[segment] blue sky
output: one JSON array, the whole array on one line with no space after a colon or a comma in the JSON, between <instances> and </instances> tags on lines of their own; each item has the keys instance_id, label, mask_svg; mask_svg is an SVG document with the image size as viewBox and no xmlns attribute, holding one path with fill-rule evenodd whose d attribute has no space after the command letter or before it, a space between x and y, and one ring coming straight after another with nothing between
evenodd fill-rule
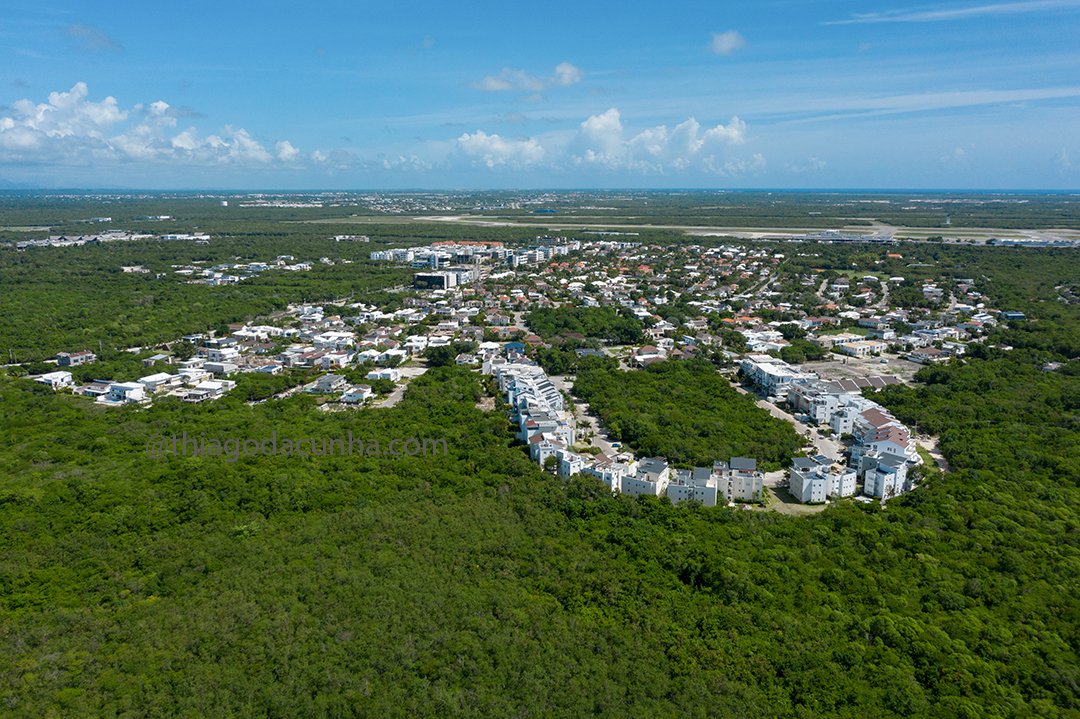
<instances>
[{"instance_id":1,"label":"blue sky","mask_svg":"<svg viewBox=\"0 0 1080 719\"><path fill-rule=\"evenodd\" d=\"M295 2L232 3L58 2L0 3L0 186L172 188L358 189L672 187L1077 189L1080 175L1080 0L1031 0L1020 2L761 0L754 2L549 2L541 4L325 2L310 8Z\"/></svg>"}]
</instances>

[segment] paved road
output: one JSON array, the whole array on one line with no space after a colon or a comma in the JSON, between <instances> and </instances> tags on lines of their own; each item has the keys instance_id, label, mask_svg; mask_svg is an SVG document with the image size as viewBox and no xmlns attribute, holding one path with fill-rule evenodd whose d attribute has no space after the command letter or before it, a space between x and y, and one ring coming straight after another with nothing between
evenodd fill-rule
<instances>
[{"instance_id":1,"label":"paved road","mask_svg":"<svg viewBox=\"0 0 1080 719\"><path fill-rule=\"evenodd\" d=\"M586 431L591 431L593 436L588 443L601 449L604 454L612 457L626 451L622 449L613 447L606 430L602 426L598 418L588 413L588 404L574 401L573 405L575 420L579 435ZM572 396L572 390L573 378L569 376L549 376L549 379L556 388ZM585 444L584 440L579 437L579 444Z\"/></svg>"},{"instance_id":2,"label":"paved road","mask_svg":"<svg viewBox=\"0 0 1080 719\"><path fill-rule=\"evenodd\" d=\"M809 425L797 419L790 413L762 399L756 399L756 404L777 418L792 424L801 436L809 436L816 454L820 454L837 461L842 458L845 447L837 438L823 436L816 426ZM574 401L573 405L575 419L579 432L592 430L593 436L589 444L599 447L605 454L612 456L626 450L613 447L610 438L597 417L589 414L588 404ZM549 376L550 381L558 389L572 396L573 376ZM783 479L783 472L770 473L771 486L775 486ZM740 393L752 394L740 386L733 384Z\"/></svg>"},{"instance_id":3,"label":"paved road","mask_svg":"<svg viewBox=\"0 0 1080 719\"><path fill-rule=\"evenodd\" d=\"M828 283L827 279L821 282L816 292L817 296L823 305L829 301L826 297L825 293Z\"/></svg>"},{"instance_id":4,"label":"paved road","mask_svg":"<svg viewBox=\"0 0 1080 719\"><path fill-rule=\"evenodd\" d=\"M417 358L417 361L423 364L400 367L402 374L402 380L394 390L383 399L373 403L372 407L378 407L383 408L392 407L399 403L403 398L409 381L416 377L425 373L428 369L425 359Z\"/></svg>"},{"instance_id":5,"label":"paved road","mask_svg":"<svg viewBox=\"0 0 1080 719\"><path fill-rule=\"evenodd\" d=\"M301 392L314 384L312 383L303 383L290 388L267 399L253 401L245 403L251 406L264 403L270 399L283 399Z\"/></svg>"},{"instance_id":6,"label":"paved road","mask_svg":"<svg viewBox=\"0 0 1080 719\"><path fill-rule=\"evenodd\" d=\"M809 425L799 420L792 414L759 397L756 401L757 406L769 412L772 416L792 424L801 436L810 435L816 454L820 454L834 460L839 460L842 456L845 447L837 438L823 436L816 426ZM733 383L736 390L744 394L755 396L743 387Z\"/></svg>"},{"instance_id":7,"label":"paved road","mask_svg":"<svg viewBox=\"0 0 1080 719\"><path fill-rule=\"evenodd\" d=\"M884 312L888 312L889 292L889 284L887 280L878 281L881 291L881 298L873 307Z\"/></svg>"},{"instance_id":8,"label":"paved road","mask_svg":"<svg viewBox=\"0 0 1080 719\"><path fill-rule=\"evenodd\" d=\"M762 291L780 275L779 269L788 261L785 257L775 268L769 269L763 280L753 287L745 292L741 293L753 296Z\"/></svg>"},{"instance_id":9,"label":"paved road","mask_svg":"<svg viewBox=\"0 0 1080 719\"><path fill-rule=\"evenodd\" d=\"M388 395L384 399L378 400L372 404L373 407L386 408L392 407L399 403L403 398L407 387L407 383L401 383Z\"/></svg>"}]
</instances>

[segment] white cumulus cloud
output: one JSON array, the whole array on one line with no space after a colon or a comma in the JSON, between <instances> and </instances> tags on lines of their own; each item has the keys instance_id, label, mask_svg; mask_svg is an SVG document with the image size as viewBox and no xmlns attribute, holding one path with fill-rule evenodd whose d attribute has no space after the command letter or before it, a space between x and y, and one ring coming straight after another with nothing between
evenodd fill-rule
<instances>
[{"instance_id":1,"label":"white cumulus cloud","mask_svg":"<svg viewBox=\"0 0 1080 719\"><path fill-rule=\"evenodd\" d=\"M238 129L234 131L227 127L227 131L231 134L232 141L229 145L229 154L231 158L241 161L252 161L260 163L270 162L273 158L271 154L243 128Z\"/></svg>"},{"instance_id":2,"label":"white cumulus cloud","mask_svg":"<svg viewBox=\"0 0 1080 719\"><path fill-rule=\"evenodd\" d=\"M163 100L136 104L125 110L112 95L98 101L92 100L86 83L78 82L69 90L49 93L46 102L36 103L26 98L15 102L8 114L0 115L0 163L27 164L58 162L87 165L111 162L165 162L207 165L222 164L245 165L264 165L274 162L293 163L301 158L301 153L287 139L276 142L273 154L246 129L227 126L219 133L202 136L195 127L177 128L177 118L191 116L191 110L175 108Z\"/></svg>"},{"instance_id":3,"label":"white cumulus cloud","mask_svg":"<svg viewBox=\"0 0 1080 719\"><path fill-rule=\"evenodd\" d=\"M84 136L100 139L110 127L126 119L129 112L120 109L116 99L110 96L99 102L87 101L88 86L80 81L67 92L51 92L47 102L36 104L26 98L14 102L14 116L5 118L13 130L19 128L36 135L42 140L49 138L60 138Z\"/></svg>"},{"instance_id":4,"label":"white cumulus cloud","mask_svg":"<svg viewBox=\"0 0 1080 719\"><path fill-rule=\"evenodd\" d=\"M501 137L497 134L489 134L477 129L476 133L464 133L457 140L456 145L459 151L472 160L477 161L489 168L532 165L540 162L544 158L545 150L535 138L518 139Z\"/></svg>"},{"instance_id":5,"label":"white cumulus cloud","mask_svg":"<svg viewBox=\"0 0 1080 719\"><path fill-rule=\"evenodd\" d=\"M621 114L617 108L611 108L600 114L591 116L581 123L577 138L570 144L573 164L601 166L613 170L633 170L658 173L696 168L712 172L729 172L731 168L724 169L728 147L743 144L746 139L746 123L737 117L732 117L728 124L719 124L705 129L693 116L673 126L659 125L641 130L635 133L627 133L622 122Z\"/></svg>"},{"instance_id":6,"label":"white cumulus cloud","mask_svg":"<svg viewBox=\"0 0 1080 719\"><path fill-rule=\"evenodd\" d=\"M720 161L711 156L705 159L704 170L722 176L729 176L761 173L766 169L767 163L765 157L760 153L755 153L748 158L736 158Z\"/></svg>"},{"instance_id":7,"label":"white cumulus cloud","mask_svg":"<svg viewBox=\"0 0 1080 719\"><path fill-rule=\"evenodd\" d=\"M382 170L402 172L425 171L430 170L432 166L431 163L415 154L401 155L391 158L384 158L380 164Z\"/></svg>"},{"instance_id":8,"label":"white cumulus cloud","mask_svg":"<svg viewBox=\"0 0 1080 719\"><path fill-rule=\"evenodd\" d=\"M495 92L515 90L537 93L551 87L568 86L581 82L585 74L581 69L569 62L558 63L550 76L539 76L525 70L505 67L498 74L487 76L472 86L478 89L489 92Z\"/></svg>"},{"instance_id":9,"label":"white cumulus cloud","mask_svg":"<svg viewBox=\"0 0 1080 719\"><path fill-rule=\"evenodd\" d=\"M624 163L626 146L620 111L616 108L611 108L600 114L591 116L581 123L578 140L578 144L584 144L584 150L581 158L586 162L614 167Z\"/></svg>"},{"instance_id":10,"label":"white cumulus cloud","mask_svg":"<svg viewBox=\"0 0 1080 719\"><path fill-rule=\"evenodd\" d=\"M803 162L794 162L786 164L787 170L795 174L816 173L824 170L827 166L827 162L824 160L815 156L810 156Z\"/></svg>"},{"instance_id":11,"label":"white cumulus cloud","mask_svg":"<svg viewBox=\"0 0 1080 719\"><path fill-rule=\"evenodd\" d=\"M283 140L276 143L275 147L277 158L283 162L293 162L301 156L301 152L287 140Z\"/></svg>"},{"instance_id":12,"label":"white cumulus cloud","mask_svg":"<svg viewBox=\"0 0 1080 719\"><path fill-rule=\"evenodd\" d=\"M554 85L567 86L575 84L581 81L584 77L584 72L579 68L568 62L562 62L555 67L554 74L551 81Z\"/></svg>"},{"instance_id":13,"label":"white cumulus cloud","mask_svg":"<svg viewBox=\"0 0 1080 719\"><path fill-rule=\"evenodd\" d=\"M710 45L710 49L714 54L723 55L729 55L742 48L746 45L746 40L739 32L732 30L719 33L713 33Z\"/></svg>"}]
</instances>

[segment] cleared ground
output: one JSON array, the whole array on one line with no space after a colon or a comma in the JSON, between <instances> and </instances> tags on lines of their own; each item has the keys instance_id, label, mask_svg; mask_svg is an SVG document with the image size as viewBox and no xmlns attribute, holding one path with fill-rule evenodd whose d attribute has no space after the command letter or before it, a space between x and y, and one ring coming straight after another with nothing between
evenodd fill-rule
<instances>
[{"instance_id":1,"label":"cleared ground","mask_svg":"<svg viewBox=\"0 0 1080 719\"><path fill-rule=\"evenodd\" d=\"M836 356L835 359L805 363L801 366L826 380L855 379L873 376L894 375L906 384L912 382L914 374L924 366L905 359L887 356L888 363L881 363L880 357L858 358Z\"/></svg>"},{"instance_id":2,"label":"cleared ground","mask_svg":"<svg viewBox=\"0 0 1080 719\"><path fill-rule=\"evenodd\" d=\"M772 511L791 516L808 516L822 512L830 505L826 504L811 505L799 503L786 489L779 486L774 477L771 483L768 475L765 480L766 492L766 501L763 510ZM776 473L770 473L770 475L784 475L783 471Z\"/></svg>"}]
</instances>

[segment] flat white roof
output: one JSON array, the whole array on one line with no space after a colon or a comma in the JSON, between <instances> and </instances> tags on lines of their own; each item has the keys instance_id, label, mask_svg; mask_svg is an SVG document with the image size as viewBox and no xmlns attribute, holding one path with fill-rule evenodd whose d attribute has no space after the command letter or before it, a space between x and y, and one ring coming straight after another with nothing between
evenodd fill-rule
<instances>
[{"instance_id":1,"label":"flat white roof","mask_svg":"<svg viewBox=\"0 0 1080 719\"><path fill-rule=\"evenodd\" d=\"M175 375L163 372L161 373L157 373L140 378L139 382L161 382L176 378Z\"/></svg>"}]
</instances>

